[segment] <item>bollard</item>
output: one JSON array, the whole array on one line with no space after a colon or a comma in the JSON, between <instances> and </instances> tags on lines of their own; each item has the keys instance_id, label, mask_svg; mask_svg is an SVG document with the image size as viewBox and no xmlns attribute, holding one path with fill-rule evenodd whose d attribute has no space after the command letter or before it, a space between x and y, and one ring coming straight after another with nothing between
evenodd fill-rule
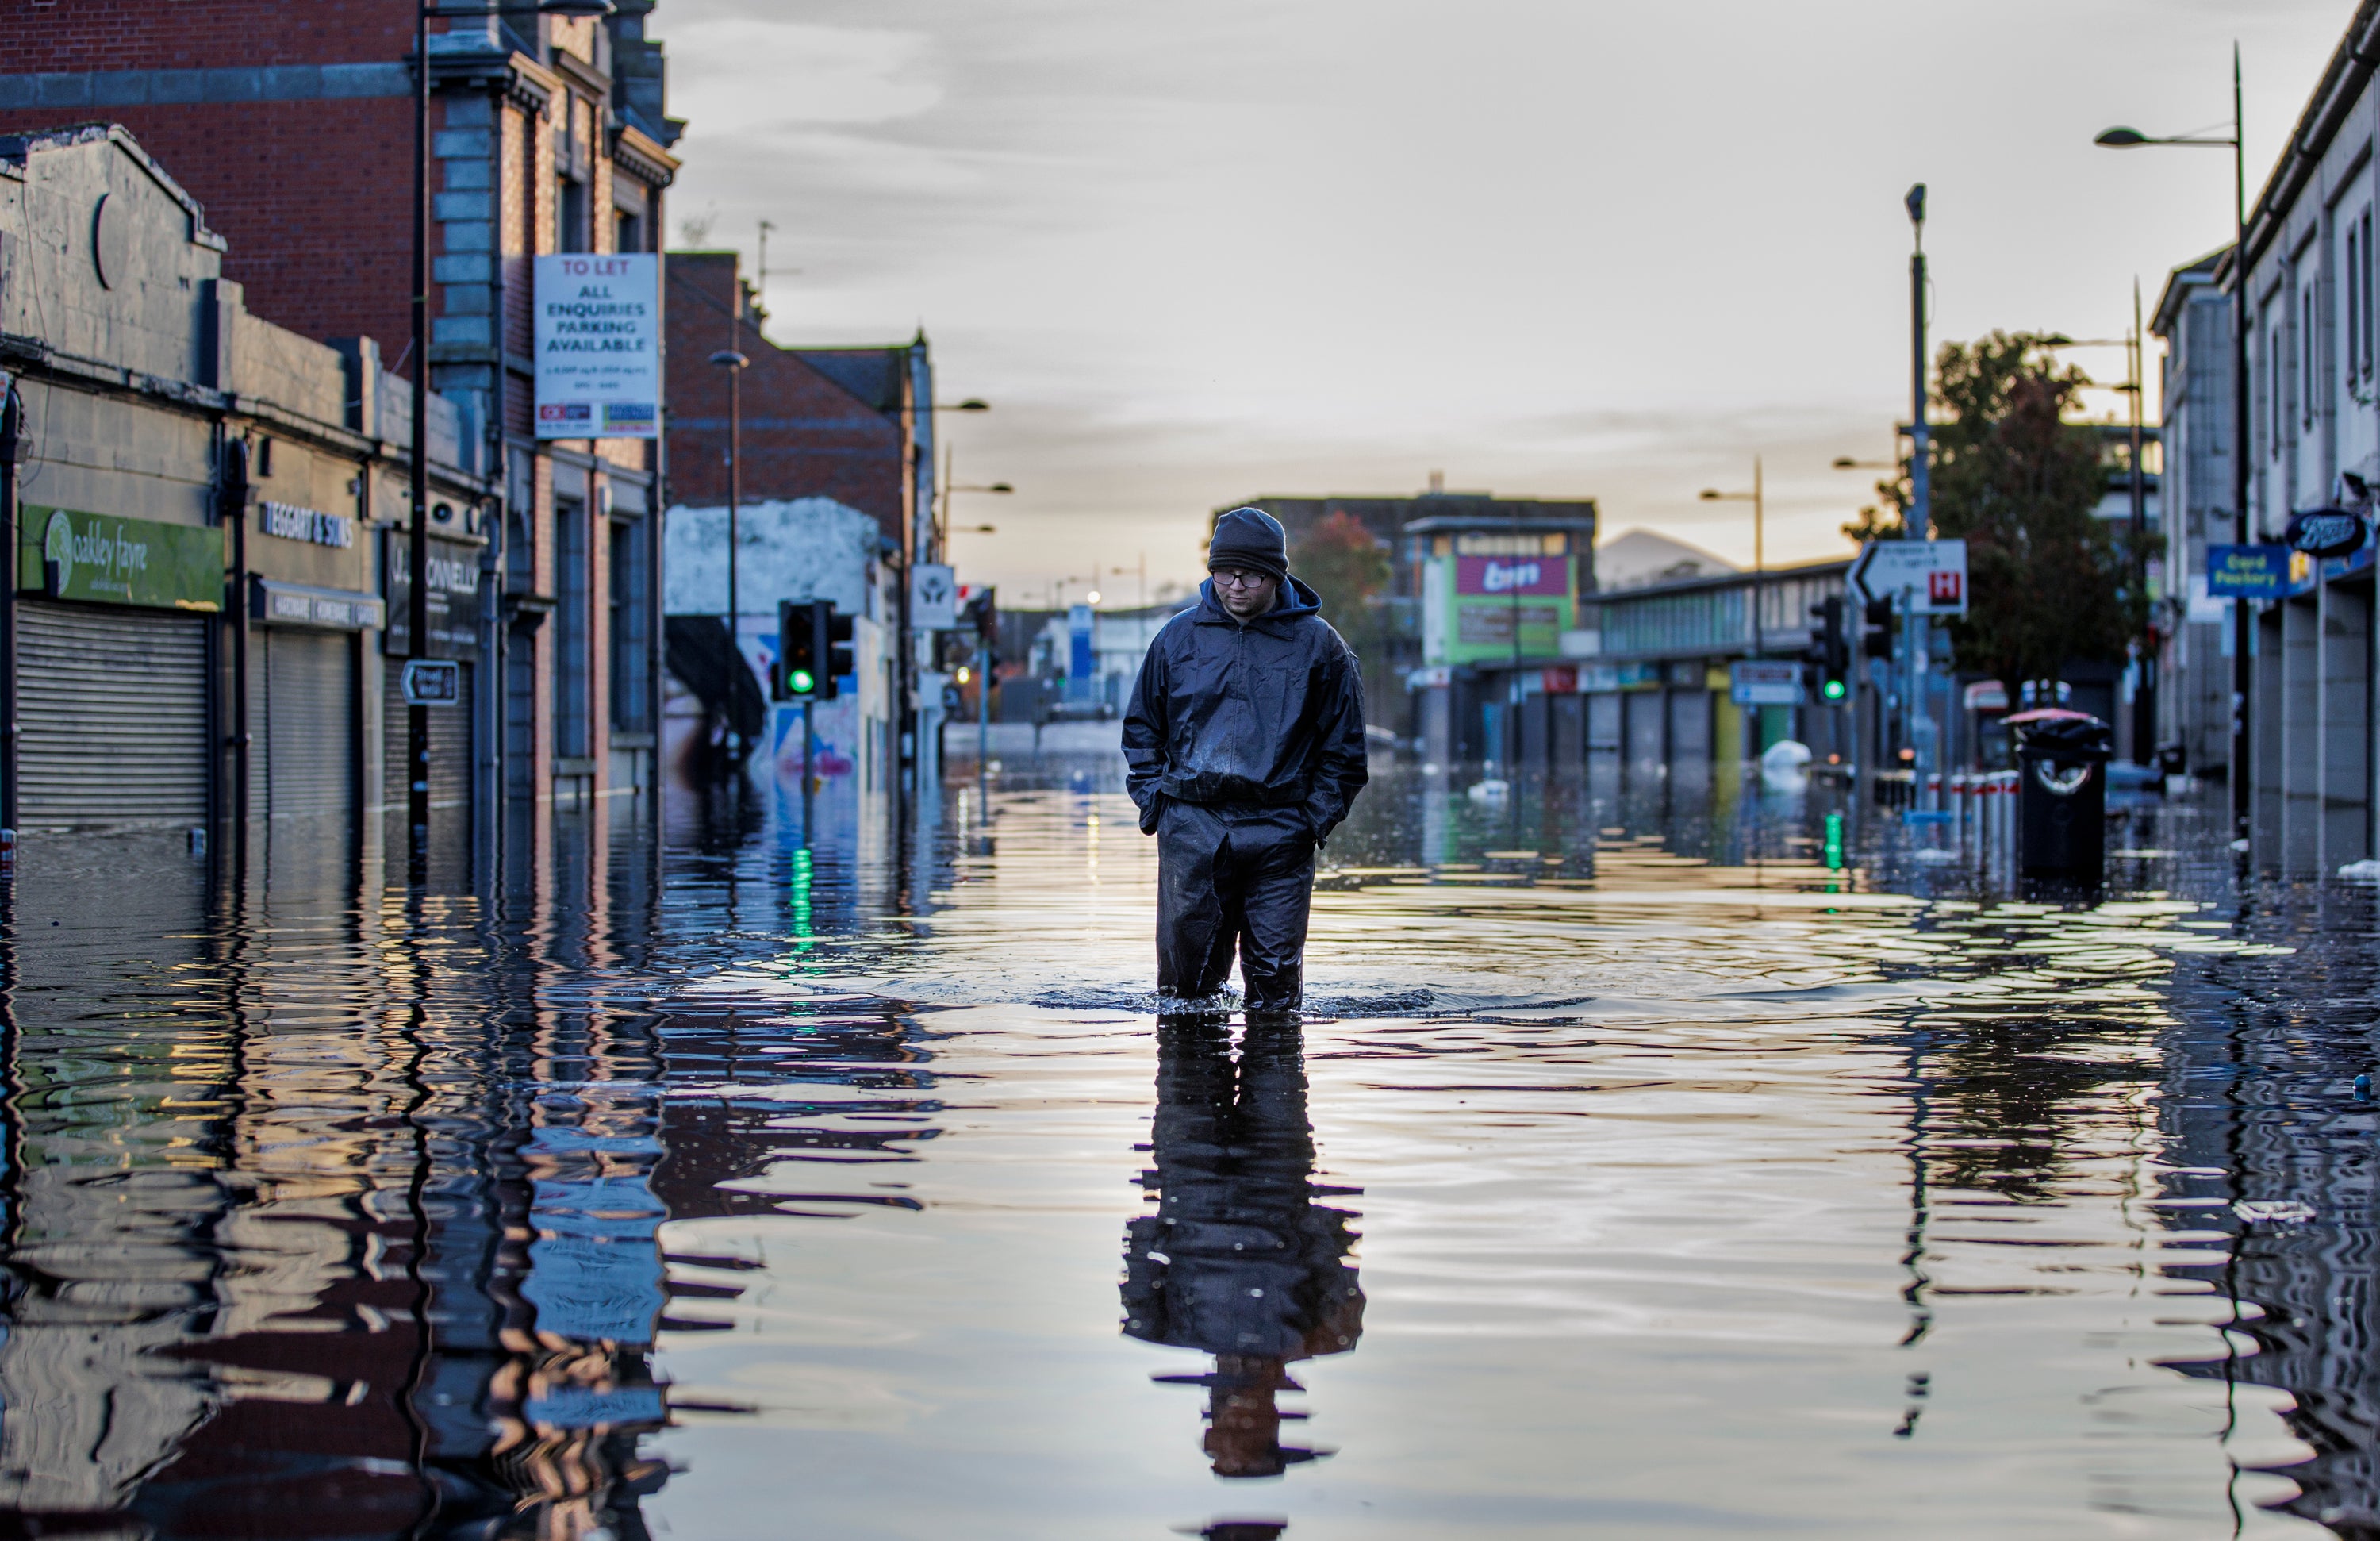
<instances>
[{"instance_id":1,"label":"bollard","mask_svg":"<svg viewBox=\"0 0 2380 1541\"><path fill-rule=\"evenodd\" d=\"M2005 720L2017 733L2020 788L2018 818L2019 871L2022 878L2059 880L2095 888L2104 880L2107 765L2112 755L2112 730L2107 722L2085 713L2055 707L2018 713Z\"/></svg>"}]
</instances>

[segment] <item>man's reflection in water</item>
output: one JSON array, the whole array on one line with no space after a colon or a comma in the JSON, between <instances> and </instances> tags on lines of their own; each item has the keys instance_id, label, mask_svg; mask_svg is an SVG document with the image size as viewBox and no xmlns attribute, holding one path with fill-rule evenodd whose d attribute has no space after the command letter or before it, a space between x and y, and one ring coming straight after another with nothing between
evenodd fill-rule
<instances>
[{"instance_id":1,"label":"man's reflection in water","mask_svg":"<svg viewBox=\"0 0 2380 1541\"><path fill-rule=\"evenodd\" d=\"M665 1393L652 1375L650 1350L665 1298L657 1233L666 1212L651 1189L651 1175L662 1154L661 1105L649 1079L546 1086L526 1109L532 1133L516 1155L528 1200L490 1292L505 1309L483 1402L490 1433L483 1460L472 1467L471 1523L456 1513L443 1535L477 1541L638 1541L649 1535L638 1506L668 1478L666 1463L640 1453L638 1444L666 1422ZM594 1058L613 1074L640 1066L592 1033Z\"/></svg>"},{"instance_id":2,"label":"man's reflection in water","mask_svg":"<svg viewBox=\"0 0 2380 1541\"><path fill-rule=\"evenodd\" d=\"M1145 1341L1202 1350L1214 1355L1213 1369L1202 1377L1159 1377L1209 1387L1206 1450L1220 1477L1271 1477L1318 1452L1281 1445L1280 1424L1277 1393L1301 1389L1287 1372L1294 1361L1351 1350L1360 1335L1364 1299L1350 1255L1354 1214L1317 1204L1317 1197L1357 1191L1318 1187L1311 1181L1315 1158L1300 1029L1293 1017L1250 1023L1235 1060L1226 1024L1216 1018L1160 1017L1152 1169L1143 1183L1159 1196L1159 1212L1134 1219L1128 1227L1123 1298L1125 1333Z\"/></svg>"}]
</instances>

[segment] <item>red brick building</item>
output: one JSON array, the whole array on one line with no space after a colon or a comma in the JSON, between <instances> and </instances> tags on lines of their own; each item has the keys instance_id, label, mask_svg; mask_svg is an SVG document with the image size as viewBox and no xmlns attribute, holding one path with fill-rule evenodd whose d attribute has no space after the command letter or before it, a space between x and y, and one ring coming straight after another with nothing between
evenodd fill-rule
<instances>
[{"instance_id":1,"label":"red brick building","mask_svg":"<svg viewBox=\"0 0 2380 1541\"><path fill-rule=\"evenodd\" d=\"M824 496L872 516L897 548L917 507L921 483L930 496L930 412L919 412L919 381L927 377L927 345L922 334L910 345L836 349L781 348L760 334L765 319L733 252L678 252L667 257L671 481L672 501L697 507L724 504L728 496L729 394L726 370L709 361L719 351L736 350L750 359L741 383L742 495L748 502Z\"/></svg>"},{"instance_id":2,"label":"red brick building","mask_svg":"<svg viewBox=\"0 0 2380 1541\"><path fill-rule=\"evenodd\" d=\"M467 761L481 849L497 842L503 802L586 801L652 784L659 711L658 637L662 445L650 440L540 441L533 436L532 258L547 252L657 251L677 125L663 115L662 51L643 34L655 0L621 0L613 18L572 20L495 9L431 22L431 387L458 408L504 491L497 507L450 512L431 533L477 561L500 594L477 641L457 645L472 677L471 741L447 757ZM412 0L0 0L0 133L98 119L123 123L189 189L229 246L225 270L256 312L401 373L407 371L414 138ZM407 511L393 499L373 522L402 528Z\"/></svg>"}]
</instances>

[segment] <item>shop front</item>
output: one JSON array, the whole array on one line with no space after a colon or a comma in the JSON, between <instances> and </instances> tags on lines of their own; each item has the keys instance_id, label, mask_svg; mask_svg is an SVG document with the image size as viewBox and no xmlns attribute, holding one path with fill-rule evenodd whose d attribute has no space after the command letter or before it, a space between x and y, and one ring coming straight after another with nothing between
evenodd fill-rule
<instances>
[{"instance_id":1,"label":"shop front","mask_svg":"<svg viewBox=\"0 0 2380 1541\"><path fill-rule=\"evenodd\" d=\"M428 708L431 755L430 788L433 833L442 846L468 850L473 804L482 650L484 540L433 532L429 542L427 657L459 663L459 697ZM392 819L402 819L407 804L406 753L408 709L403 687L404 662L410 655L409 607L411 588L408 540L404 528L390 525L380 531L387 625L382 634L382 704L386 746L383 758L383 801Z\"/></svg>"},{"instance_id":2,"label":"shop front","mask_svg":"<svg viewBox=\"0 0 2380 1541\"><path fill-rule=\"evenodd\" d=\"M17 621L18 827L29 833L187 828L202 849L211 797L210 616L221 613L224 589L223 531L215 529L26 504L19 509Z\"/></svg>"}]
</instances>

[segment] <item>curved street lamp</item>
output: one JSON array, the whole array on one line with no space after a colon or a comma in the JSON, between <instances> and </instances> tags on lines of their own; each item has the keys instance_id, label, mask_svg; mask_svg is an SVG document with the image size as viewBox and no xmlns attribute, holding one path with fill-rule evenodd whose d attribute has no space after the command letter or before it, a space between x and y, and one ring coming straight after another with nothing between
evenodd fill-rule
<instances>
[{"instance_id":1,"label":"curved street lamp","mask_svg":"<svg viewBox=\"0 0 2380 1541\"><path fill-rule=\"evenodd\" d=\"M729 406L729 436L726 457L728 475L728 625L732 655L740 656L740 593L738 585L740 548L740 376L749 365L749 358L738 350L727 349L712 353L708 362L728 370Z\"/></svg>"},{"instance_id":2,"label":"curved street lamp","mask_svg":"<svg viewBox=\"0 0 2380 1541\"><path fill-rule=\"evenodd\" d=\"M1765 563L1765 507L1762 460L1755 456L1753 488L1748 491L1726 491L1714 488L1705 488L1699 494L1700 501L1746 501L1754 504L1755 562L1751 592L1751 655L1756 659L1762 652L1761 602L1764 585Z\"/></svg>"}]
</instances>

